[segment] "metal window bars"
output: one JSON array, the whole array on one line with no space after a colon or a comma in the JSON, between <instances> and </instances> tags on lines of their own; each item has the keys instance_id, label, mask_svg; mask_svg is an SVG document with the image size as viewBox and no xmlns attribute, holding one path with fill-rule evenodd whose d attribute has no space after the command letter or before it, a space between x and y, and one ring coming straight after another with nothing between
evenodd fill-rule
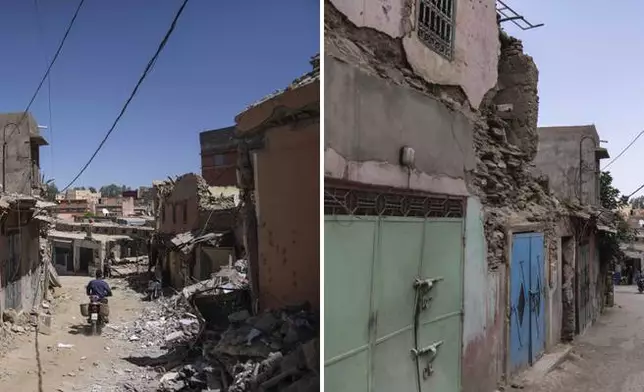
<instances>
[{"instance_id":1,"label":"metal window bars","mask_svg":"<svg viewBox=\"0 0 644 392\"><path fill-rule=\"evenodd\" d=\"M499 23L511 22L518 27L523 30L529 30L540 27L545 25L542 23L534 25L510 7L502 0L496 0L496 4L497 18Z\"/></svg>"},{"instance_id":2,"label":"metal window bars","mask_svg":"<svg viewBox=\"0 0 644 392\"><path fill-rule=\"evenodd\" d=\"M434 51L446 58L451 60L453 52L455 14L455 0L419 0L419 5L417 14L418 36L421 41Z\"/></svg>"}]
</instances>

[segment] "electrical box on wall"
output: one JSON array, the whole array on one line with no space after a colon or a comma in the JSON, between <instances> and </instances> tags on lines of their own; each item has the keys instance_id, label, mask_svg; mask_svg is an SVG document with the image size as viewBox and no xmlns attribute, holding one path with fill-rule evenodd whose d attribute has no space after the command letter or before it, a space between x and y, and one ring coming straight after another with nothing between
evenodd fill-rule
<instances>
[{"instance_id":1,"label":"electrical box on wall","mask_svg":"<svg viewBox=\"0 0 644 392\"><path fill-rule=\"evenodd\" d=\"M400 149L400 164L407 167L413 167L415 162L415 151L412 147L405 146Z\"/></svg>"}]
</instances>

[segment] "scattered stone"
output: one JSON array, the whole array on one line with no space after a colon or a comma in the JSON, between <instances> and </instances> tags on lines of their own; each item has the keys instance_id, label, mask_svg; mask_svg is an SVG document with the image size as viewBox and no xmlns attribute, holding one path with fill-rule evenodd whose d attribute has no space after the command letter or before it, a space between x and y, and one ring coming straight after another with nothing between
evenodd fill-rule
<instances>
[{"instance_id":1,"label":"scattered stone","mask_svg":"<svg viewBox=\"0 0 644 392\"><path fill-rule=\"evenodd\" d=\"M250 319L250 313L246 310L236 312L232 313L228 316L228 320L232 323L240 323L246 321L249 317Z\"/></svg>"},{"instance_id":2,"label":"scattered stone","mask_svg":"<svg viewBox=\"0 0 644 392\"><path fill-rule=\"evenodd\" d=\"M18 314L14 309L8 309L2 312L2 321L8 323L13 324L17 323L19 315Z\"/></svg>"},{"instance_id":3,"label":"scattered stone","mask_svg":"<svg viewBox=\"0 0 644 392\"><path fill-rule=\"evenodd\" d=\"M58 348L67 348L65 349L73 348L74 346L73 344L59 343L57 345Z\"/></svg>"},{"instance_id":4,"label":"scattered stone","mask_svg":"<svg viewBox=\"0 0 644 392\"><path fill-rule=\"evenodd\" d=\"M169 334L165 337L165 341L169 343L169 342L173 342L178 340L184 337L184 333L181 331L177 331Z\"/></svg>"},{"instance_id":5,"label":"scattered stone","mask_svg":"<svg viewBox=\"0 0 644 392\"><path fill-rule=\"evenodd\" d=\"M22 334L26 332L26 329L23 327L19 325L15 325L15 324L11 326L11 331L15 333L19 333Z\"/></svg>"}]
</instances>

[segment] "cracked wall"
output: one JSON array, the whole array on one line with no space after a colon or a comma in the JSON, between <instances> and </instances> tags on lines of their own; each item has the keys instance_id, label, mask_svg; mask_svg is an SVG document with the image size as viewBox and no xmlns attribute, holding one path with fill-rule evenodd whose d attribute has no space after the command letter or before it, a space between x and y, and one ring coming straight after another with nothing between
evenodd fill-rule
<instances>
[{"instance_id":1,"label":"cracked wall","mask_svg":"<svg viewBox=\"0 0 644 392\"><path fill-rule=\"evenodd\" d=\"M494 31L494 44L472 50L483 50L494 59L494 79L481 94L480 105L471 105L472 95L466 83L456 85L427 78L414 64L407 43L377 23L375 2L369 0L354 7L354 3L336 0L339 11L327 2L325 9L325 125L325 176L361 182L467 196L463 341L462 385L465 392L493 390L504 374L507 324L506 317L510 227L528 223L544 233L548 260L544 269L551 283L548 296L555 298L560 295L558 252L558 228L562 210L548 187L548 181L531 173L538 143L537 126L538 103L536 66L530 57L523 53L521 42L499 33L495 17L488 21L484 16L468 29L485 24L484 31ZM411 171L397 164L401 146L412 146L416 151L416 167ZM561 320L561 310L550 305L547 310L553 320ZM557 340L556 326L549 325L550 341ZM360 14L361 7L373 9L373 15ZM466 5L471 2L460 1L459 11ZM392 7L390 11L396 14L399 8ZM467 71L476 76L473 67ZM354 8L344 8L348 3ZM503 46L500 57L498 48Z\"/></svg>"},{"instance_id":2,"label":"cracked wall","mask_svg":"<svg viewBox=\"0 0 644 392\"><path fill-rule=\"evenodd\" d=\"M365 73L332 57L327 57L326 63L325 126L325 175L336 178L374 184L416 189L445 194L467 195L466 173L474 168L474 158L471 122L463 114L448 109L440 101ZM415 166L411 171L399 164L400 150L404 145L416 149Z\"/></svg>"},{"instance_id":3,"label":"cracked wall","mask_svg":"<svg viewBox=\"0 0 644 392\"><path fill-rule=\"evenodd\" d=\"M488 90L495 86L497 79L497 65L499 48L498 33L494 0L463 0L456 2L455 18L454 49L452 60L448 60L435 52L417 38L416 27L417 1L411 0L329 0L354 25L361 28L368 28L385 34L397 42L401 42L407 59L414 72L428 82L437 84L459 86L463 89L472 107L477 108Z\"/></svg>"}]
</instances>

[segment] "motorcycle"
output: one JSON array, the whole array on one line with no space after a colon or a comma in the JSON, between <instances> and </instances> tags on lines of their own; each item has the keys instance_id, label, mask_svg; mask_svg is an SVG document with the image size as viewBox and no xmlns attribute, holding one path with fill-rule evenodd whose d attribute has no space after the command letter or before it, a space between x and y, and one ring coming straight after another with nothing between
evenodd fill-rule
<instances>
[{"instance_id":1,"label":"motorcycle","mask_svg":"<svg viewBox=\"0 0 644 392\"><path fill-rule=\"evenodd\" d=\"M93 295L89 297L89 304L81 304L81 313L84 317L88 317L88 322L90 325L92 335L97 335L99 331L107 322L107 315L109 311L107 303L102 303L98 296Z\"/></svg>"},{"instance_id":2,"label":"motorcycle","mask_svg":"<svg viewBox=\"0 0 644 392\"><path fill-rule=\"evenodd\" d=\"M644 278L640 277L637 281L637 286L639 293L643 293L644 291Z\"/></svg>"}]
</instances>

